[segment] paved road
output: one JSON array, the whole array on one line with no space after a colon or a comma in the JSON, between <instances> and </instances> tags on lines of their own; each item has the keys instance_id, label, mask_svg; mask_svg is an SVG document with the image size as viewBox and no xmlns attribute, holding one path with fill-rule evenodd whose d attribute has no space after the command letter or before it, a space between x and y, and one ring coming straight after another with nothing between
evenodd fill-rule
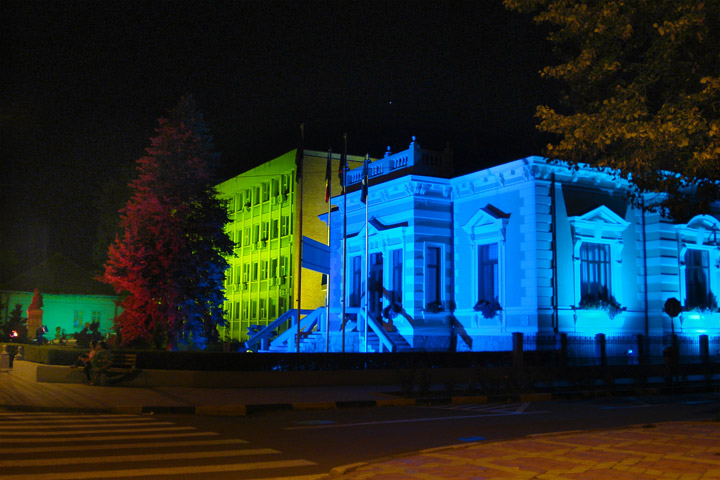
<instances>
[{"instance_id":1,"label":"paved road","mask_svg":"<svg viewBox=\"0 0 720 480\"><path fill-rule=\"evenodd\" d=\"M180 477L190 479L257 479L311 480L326 477L317 473L314 462L267 447L258 448L244 439L183 425L146 415L97 415L42 413L0 413L0 480L66 480L75 479L134 478L162 479Z\"/></svg>"}]
</instances>

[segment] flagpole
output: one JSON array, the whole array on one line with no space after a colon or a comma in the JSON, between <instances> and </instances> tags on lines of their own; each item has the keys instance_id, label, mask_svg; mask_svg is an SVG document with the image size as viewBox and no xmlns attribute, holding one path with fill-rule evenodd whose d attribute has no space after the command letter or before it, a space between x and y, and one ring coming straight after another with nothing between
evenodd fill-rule
<instances>
[{"instance_id":1,"label":"flagpole","mask_svg":"<svg viewBox=\"0 0 720 480\"><path fill-rule=\"evenodd\" d=\"M329 148L326 171L327 190L328 216L328 249L331 245L331 216L332 204L331 200L332 194L332 183L331 179L332 167L332 148ZM328 270L328 274L326 276L326 307L325 330L325 335L326 353L329 353L329 328L330 300L330 286L332 282L330 280L330 270ZM330 258L328 258L329 263Z\"/></svg>"},{"instance_id":2,"label":"flagpole","mask_svg":"<svg viewBox=\"0 0 720 480\"><path fill-rule=\"evenodd\" d=\"M304 151L304 124L300 124L300 134L301 138L300 145L296 154L296 175L298 186L298 217L299 221L298 232L298 263L297 300L297 314L296 318L297 322L296 329L296 353L300 354L300 321L301 309L302 261L303 243L302 239L303 213L303 183L302 179L303 175Z\"/></svg>"},{"instance_id":3,"label":"flagpole","mask_svg":"<svg viewBox=\"0 0 720 480\"><path fill-rule=\"evenodd\" d=\"M345 336L346 314L346 270L347 260L346 256L347 244L347 171L347 134L344 132L343 137L344 145L343 156L341 159L342 179L343 209L343 231L342 264L342 281L341 304L341 319L342 341L341 351L345 354Z\"/></svg>"},{"instance_id":4,"label":"flagpole","mask_svg":"<svg viewBox=\"0 0 720 480\"><path fill-rule=\"evenodd\" d=\"M365 313L366 315L364 329L364 352L368 353L368 322L370 317L369 306L369 285L370 281L369 272L369 267L370 257L369 259L368 210L369 172L369 155L366 154L364 162L364 170L363 168L365 186L363 190L365 198L365 279Z\"/></svg>"}]
</instances>

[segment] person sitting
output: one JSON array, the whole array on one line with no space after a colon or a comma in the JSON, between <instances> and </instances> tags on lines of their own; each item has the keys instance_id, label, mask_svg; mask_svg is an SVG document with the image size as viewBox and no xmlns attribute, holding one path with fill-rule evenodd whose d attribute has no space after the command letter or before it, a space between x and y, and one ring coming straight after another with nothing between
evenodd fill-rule
<instances>
[{"instance_id":1,"label":"person sitting","mask_svg":"<svg viewBox=\"0 0 720 480\"><path fill-rule=\"evenodd\" d=\"M97 349L90 362L90 371L92 377L89 382L89 385L94 385L97 381L99 374L111 365L111 353L109 345L104 340L97 343Z\"/></svg>"},{"instance_id":2,"label":"person sitting","mask_svg":"<svg viewBox=\"0 0 720 480\"><path fill-rule=\"evenodd\" d=\"M85 374L88 382L91 380L90 370L91 366L90 362L94 356L97 350L98 342L97 340L92 340L90 343L90 350L87 352L80 355L77 359L73 365L73 367L82 367Z\"/></svg>"}]
</instances>

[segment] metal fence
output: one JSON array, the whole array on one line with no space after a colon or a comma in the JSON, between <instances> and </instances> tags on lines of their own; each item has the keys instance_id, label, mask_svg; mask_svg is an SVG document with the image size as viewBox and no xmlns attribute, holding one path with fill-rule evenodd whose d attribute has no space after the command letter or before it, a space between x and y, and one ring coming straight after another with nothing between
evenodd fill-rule
<instances>
[{"instance_id":1,"label":"metal fence","mask_svg":"<svg viewBox=\"0 0 720 480\"><path fill-rule=\"evenodd\" d=\"M637 335L608 335L600 334L592 336L586 336L567 334L522 334L522 349L526 352L555 352L564 359L568 365L584 366L605 364L616 365L644 363L651 364L663 364L668 353L668 349L673 347L672 335L651 336ZM704 361L702 342L707 342L707 350L705 354L709 361L720 362L720 336L694 335L685 335L679 334L675 336L679 363L699 363Z\"/></svg>"}]
</instances>

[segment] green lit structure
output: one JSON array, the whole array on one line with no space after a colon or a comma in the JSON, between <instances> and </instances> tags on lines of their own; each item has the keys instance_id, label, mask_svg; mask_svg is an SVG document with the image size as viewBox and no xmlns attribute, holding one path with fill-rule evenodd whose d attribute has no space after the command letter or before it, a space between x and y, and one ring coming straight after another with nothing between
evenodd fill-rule
<instances>
[{"instance_id":1,"label":"green lit structure","mask_svg":"<svg viewBox=\"0 0 720 480\"><path fill-rule=\"evenodd\" d=\"M300 201L302 201L302 235L327 245L328 241L327 225L319 219L320 215L328 212L328 204L324 200L327 152L304 150L303 163L303 192L301 200L296 179L296 151L293 150L219 184L217 189L221 197L228 202L230 222L227 226L228 233L235 244L235 256L229 259L230 267L226 272L225 287L227 325L220 334L224 341L246 341L250 330L266 326L288 311L296 308L299 294L302 310L313 310L325 305L327 286L323 273L302 268L301 292L298 291L299 263ZM331 160L332 166L332 191L339 191L338 169L341 156L333 154ZM352 157L348 159L350 169L362 164L362 157Z\"/></svg>"}]
</instances>

